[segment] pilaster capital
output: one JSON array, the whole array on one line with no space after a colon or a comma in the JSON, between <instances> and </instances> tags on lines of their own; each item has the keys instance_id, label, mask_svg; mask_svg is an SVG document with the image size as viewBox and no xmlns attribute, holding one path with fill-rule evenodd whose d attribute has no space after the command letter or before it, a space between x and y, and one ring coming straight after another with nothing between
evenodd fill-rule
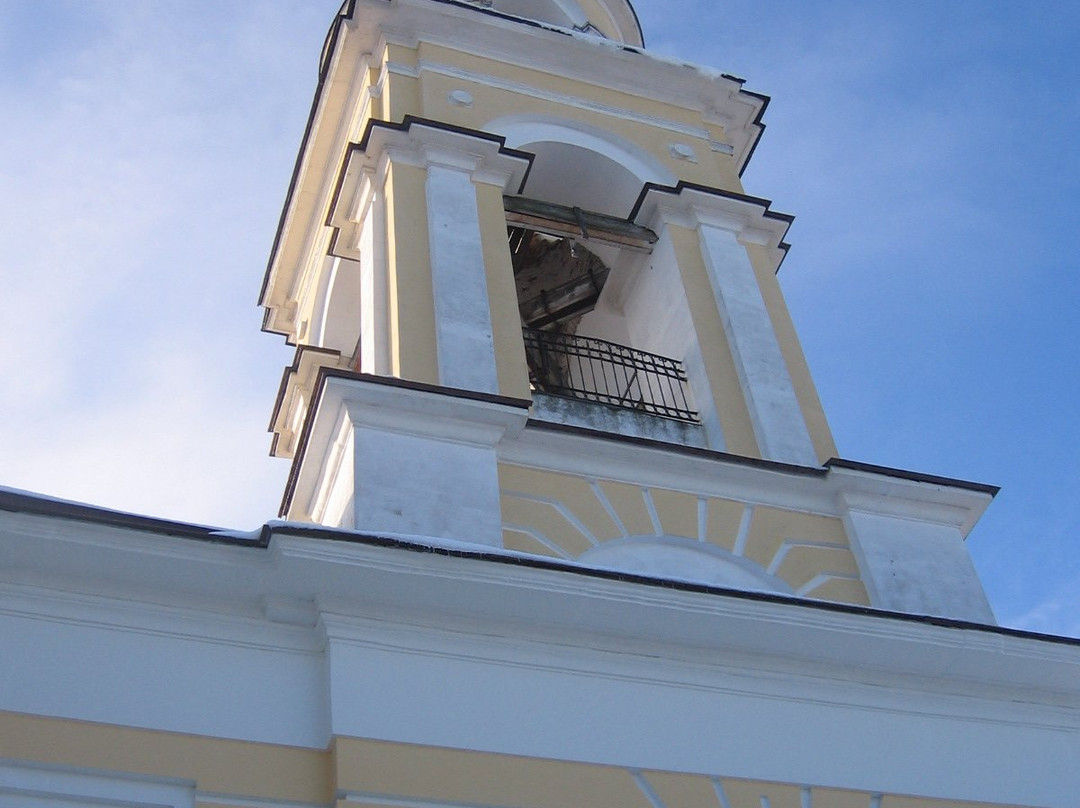
<instances>
[{"instance_id":1,"label":"pilaster capital","mask_svg":"<svg viewBox=\"0 0 1080 808\"><path fill-rule=\"evenodd\" d=\"M464 129L439 122L408 117L399 125L381 121L371 121L361 141L351 146L344 162L340 193L334 207L341 210L343 200L350 199L351 175L374 171L386 161L423 168L438 166L468 173L473 182L495 185L507 193L519 193L532 160L532 155L505 146L503 137L480 131Z\"/></svg>"},{"instance_id":2,"label":"pilaster capital","mask_svg":"<svg viewBox=\"0 0 1080 808\"><path fill-rule=\"evenodd\" d=\"M373 119L359 143L351 144L345 155L331 202L328 224L340 233L334 244L335 252L353 258L358 235L357 226L375 195L384 184L388 167L395 164L418 167L426 170L436 166L465 173L473 183L493 185L505 193L519 193L532 161L532 154L505 147L503 138L487 133L459 128L437 122L408 117L399 125Z\"/></svg>"},{"instance_id":3,"label":"pilaster capital","mask_svg":"<svg viewBox=\"0 0 1080 808\"><path fill-rule=\"evenodd\" d=\"M630 216L632 220L659 232L665 224L694 229L712 227L733 233L742 243L761 245L769 248L778 267L789 246L784 239L794 217L770 210L770 201L733 192L679 181L676 186L662 186L651 183L645 185Z\"/></svg>"},{"instance_id":4,"label":"pilaster capital","mask_svg":"<svg viewBox=\"0 0 1080 808\"><path fill-rule=\"evenodd\" d=\"M966 537L991 502L998 489L994 486L915 473L832 458L827 464L829 485L836 498L836 512L841 515L854 511L910 521L925 522L951 527Z\"/></svg>"}]
</instances>

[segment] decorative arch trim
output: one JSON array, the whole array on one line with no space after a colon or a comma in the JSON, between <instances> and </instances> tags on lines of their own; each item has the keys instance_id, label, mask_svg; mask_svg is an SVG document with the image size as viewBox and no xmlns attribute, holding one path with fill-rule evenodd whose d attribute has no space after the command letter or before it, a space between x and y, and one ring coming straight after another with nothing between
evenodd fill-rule
<instances>
[{"instance_id":1,"label":"decorative arch trim","mask_svg":"<svg viewBox=\"0 0 1080 808\"><path fill-rule=\"evenodd\" d=\"M631 536L605 542L583 553L576 561L591 566L610 568L641 575L686 581L724 588L786 594L796 594L787 582L762 568L747 558L738 556L720 547L676 536L662 535L658 536Z\"/></svg>"},{"instance_id":2,"label":"decorative arch trim","mask_svg":"<svg viewBox=\"0 0 1080 808\"><path fill-rule=\"evenodd\" d=\"M589 125L552 116L530 115L508 115L492 120L485 125L483 129L500 134L509 148L521 149L531 144L546 142L576 146L606 157L622 166L635 175L643 185L650 183L663 186L670 186L678 183L678 178L659 161L645 150L611 133Z\"/></svg>"}]
</instances>

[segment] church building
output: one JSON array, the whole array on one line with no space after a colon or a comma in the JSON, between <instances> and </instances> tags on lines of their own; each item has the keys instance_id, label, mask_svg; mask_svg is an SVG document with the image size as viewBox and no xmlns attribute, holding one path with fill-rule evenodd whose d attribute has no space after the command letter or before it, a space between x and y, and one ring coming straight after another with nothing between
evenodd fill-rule
<instances>
[{"instance_id":1,"label":"church building","mask_svg":"<svg viewBox=\"0 0 1080 808\"><path fill-rule=\"evenodd\" d=\"M9 491L0 493L0 806L39 808L772 808L1068 808L1080 793L1080 641L998 627L964 542L997 488L840 458L777 281L792 217L745 190L740 179L762 134L766 99L726 73L649 54L630 0L347 0L333 20L319 64L318 85L260 294L265 329L296 348L271 411L272 454L291 465L278 519L249 534L136 516Z\"/></svg>"}]
</instances>

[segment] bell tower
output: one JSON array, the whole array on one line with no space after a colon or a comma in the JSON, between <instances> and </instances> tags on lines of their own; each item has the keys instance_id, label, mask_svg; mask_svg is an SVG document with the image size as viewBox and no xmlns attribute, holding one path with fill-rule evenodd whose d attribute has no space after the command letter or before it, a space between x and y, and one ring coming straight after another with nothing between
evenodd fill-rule
<instances>
[{"instance_id":1,"label":"bell tower","mask_svg":"<svg viewBox=\"0 0 1080 808\"><path fill-rule=\"evenodd\" d=\"M628 0L347 0L331 28L319 67L319 83L262 291L266 328L297 346L273 412L273 454L293 462L281 516L356 531L458 541L636 574L986 622L994 621L963 542L996 490L991 487L840 460L776 279L791 218L744 190L740 178L760 137L766 100L729 75L650 56Z\"/></svg>"}]
</instances>

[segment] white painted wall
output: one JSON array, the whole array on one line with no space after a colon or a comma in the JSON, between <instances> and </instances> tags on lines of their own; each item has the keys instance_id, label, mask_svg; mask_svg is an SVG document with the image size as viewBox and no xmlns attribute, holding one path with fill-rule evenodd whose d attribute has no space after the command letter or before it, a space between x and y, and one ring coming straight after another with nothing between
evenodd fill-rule
<instances>
[{"instance_id":1,"label":"white painted wall","mask_svg":"<svg viewBox=\"0 0 1080 808\"><path fill-rule=\"evenodd\" d=\"M361 529L368 532L428 536L499 546L503 544L496 447L507 430L520 430L528 416L525 408L367 381L334 378L326 380L298 477L294 501L305 505L290 518L310 519L329 526Z\"/></svg>"},{"instance_id":2,"label":"white painted wall","mask_svg":"<svg viewBox=\"0 0 1080 808\"><path fill-rule=\"evenodd\" d=\"M0 631L8 664L0 667L0 710L324 749L331 731L358 737L648 769L668 770L950 799L1067 808L1080 788L1078 695L1080 648L984 630L952 628L864 614L691 592L505 563L282 533L267 548L225 546L127 529L0 514L0 547L11 562L0 573L35 577L36 586L0 580Z\"/></svg>"},{"instance_id":3,"label":"white painted wall","mask_svg":"<svg viewBox=\"0 0 1080 808\"><path fill-rule=\"evenodd\" d=\"M391 433L383 429L357 426L355 430L355 479L354 524L361 524L366 532L422 535L502 546L502 531L496 462L493 447L449 439L436 439L426 435Z\"/></svg>"},{"instance_id":4,"label":"white painted wall","mask_svg":"<svg viewBox=\"0 0 1080 808\"><path fill-rule=\"evenodd\" d=\"M698 412L709 448L723 451L726 447L709 380L706 373L669 230L663 228L651 254L637 266L622 293L622 303L628 322L632 345L643 350L677 359L682 362L687 375L691 406Z\"/></svg>"},{"instance_id":5,"label":"white painted wall","mask_svg":"<svg viewBox=\"0 0 1080 808\"><path fill-rule=\"evenodd\" d=\"M231 620L141 604L141 609L106 597L71 599L67 594L25 593L0 592L0 626L5 664L0 669L0 710L220 737L321 748L327 739L325 676L322 657L309 634L255 620Z\"/></svg>"},{"instance_id":6,"label":"white painted wall","mask_svg":"<svg viewBox=\"0 0 1080 808\"><path fill-rule=\"evenodd\" d=\"M551 643L529 644L506 637L479 637L415 627L384 631L366 620L356 624L328 621L334 732L391 740L632 767L697 773L999 803L1065 806L1071 804L1077 734L1067 712L1044 711L976 695L931 694L898 685L890 689L795 671L764 670L737 656L698 663L625 655L595 655Z\"/></svg>"},{"instance_id":7,"label":"white painted wall","mask_svg":"<svg viewBox=\"0 0 1080 808\"><path fill-rule=\"evenodd\" d=\"M844 521L861 574L872 604L879 608L909 613L940 616L986 624L995 624L995 618L959 529L950 524L938 524L852 508L846 513Z\"/></svg>"},{"instance_id":8,"label":"white painted wall","mask_svg":"<svg viewBox=\"0 0 1080 808\"><path fill-rule=\"evenodd\" d=\"M331 257L332 266L329 271L328 287L316 345L337 350L347 357L354 352L361 333L361 314L362 276L359 263L348 259Z\"/></svg>"}]
</instances>

